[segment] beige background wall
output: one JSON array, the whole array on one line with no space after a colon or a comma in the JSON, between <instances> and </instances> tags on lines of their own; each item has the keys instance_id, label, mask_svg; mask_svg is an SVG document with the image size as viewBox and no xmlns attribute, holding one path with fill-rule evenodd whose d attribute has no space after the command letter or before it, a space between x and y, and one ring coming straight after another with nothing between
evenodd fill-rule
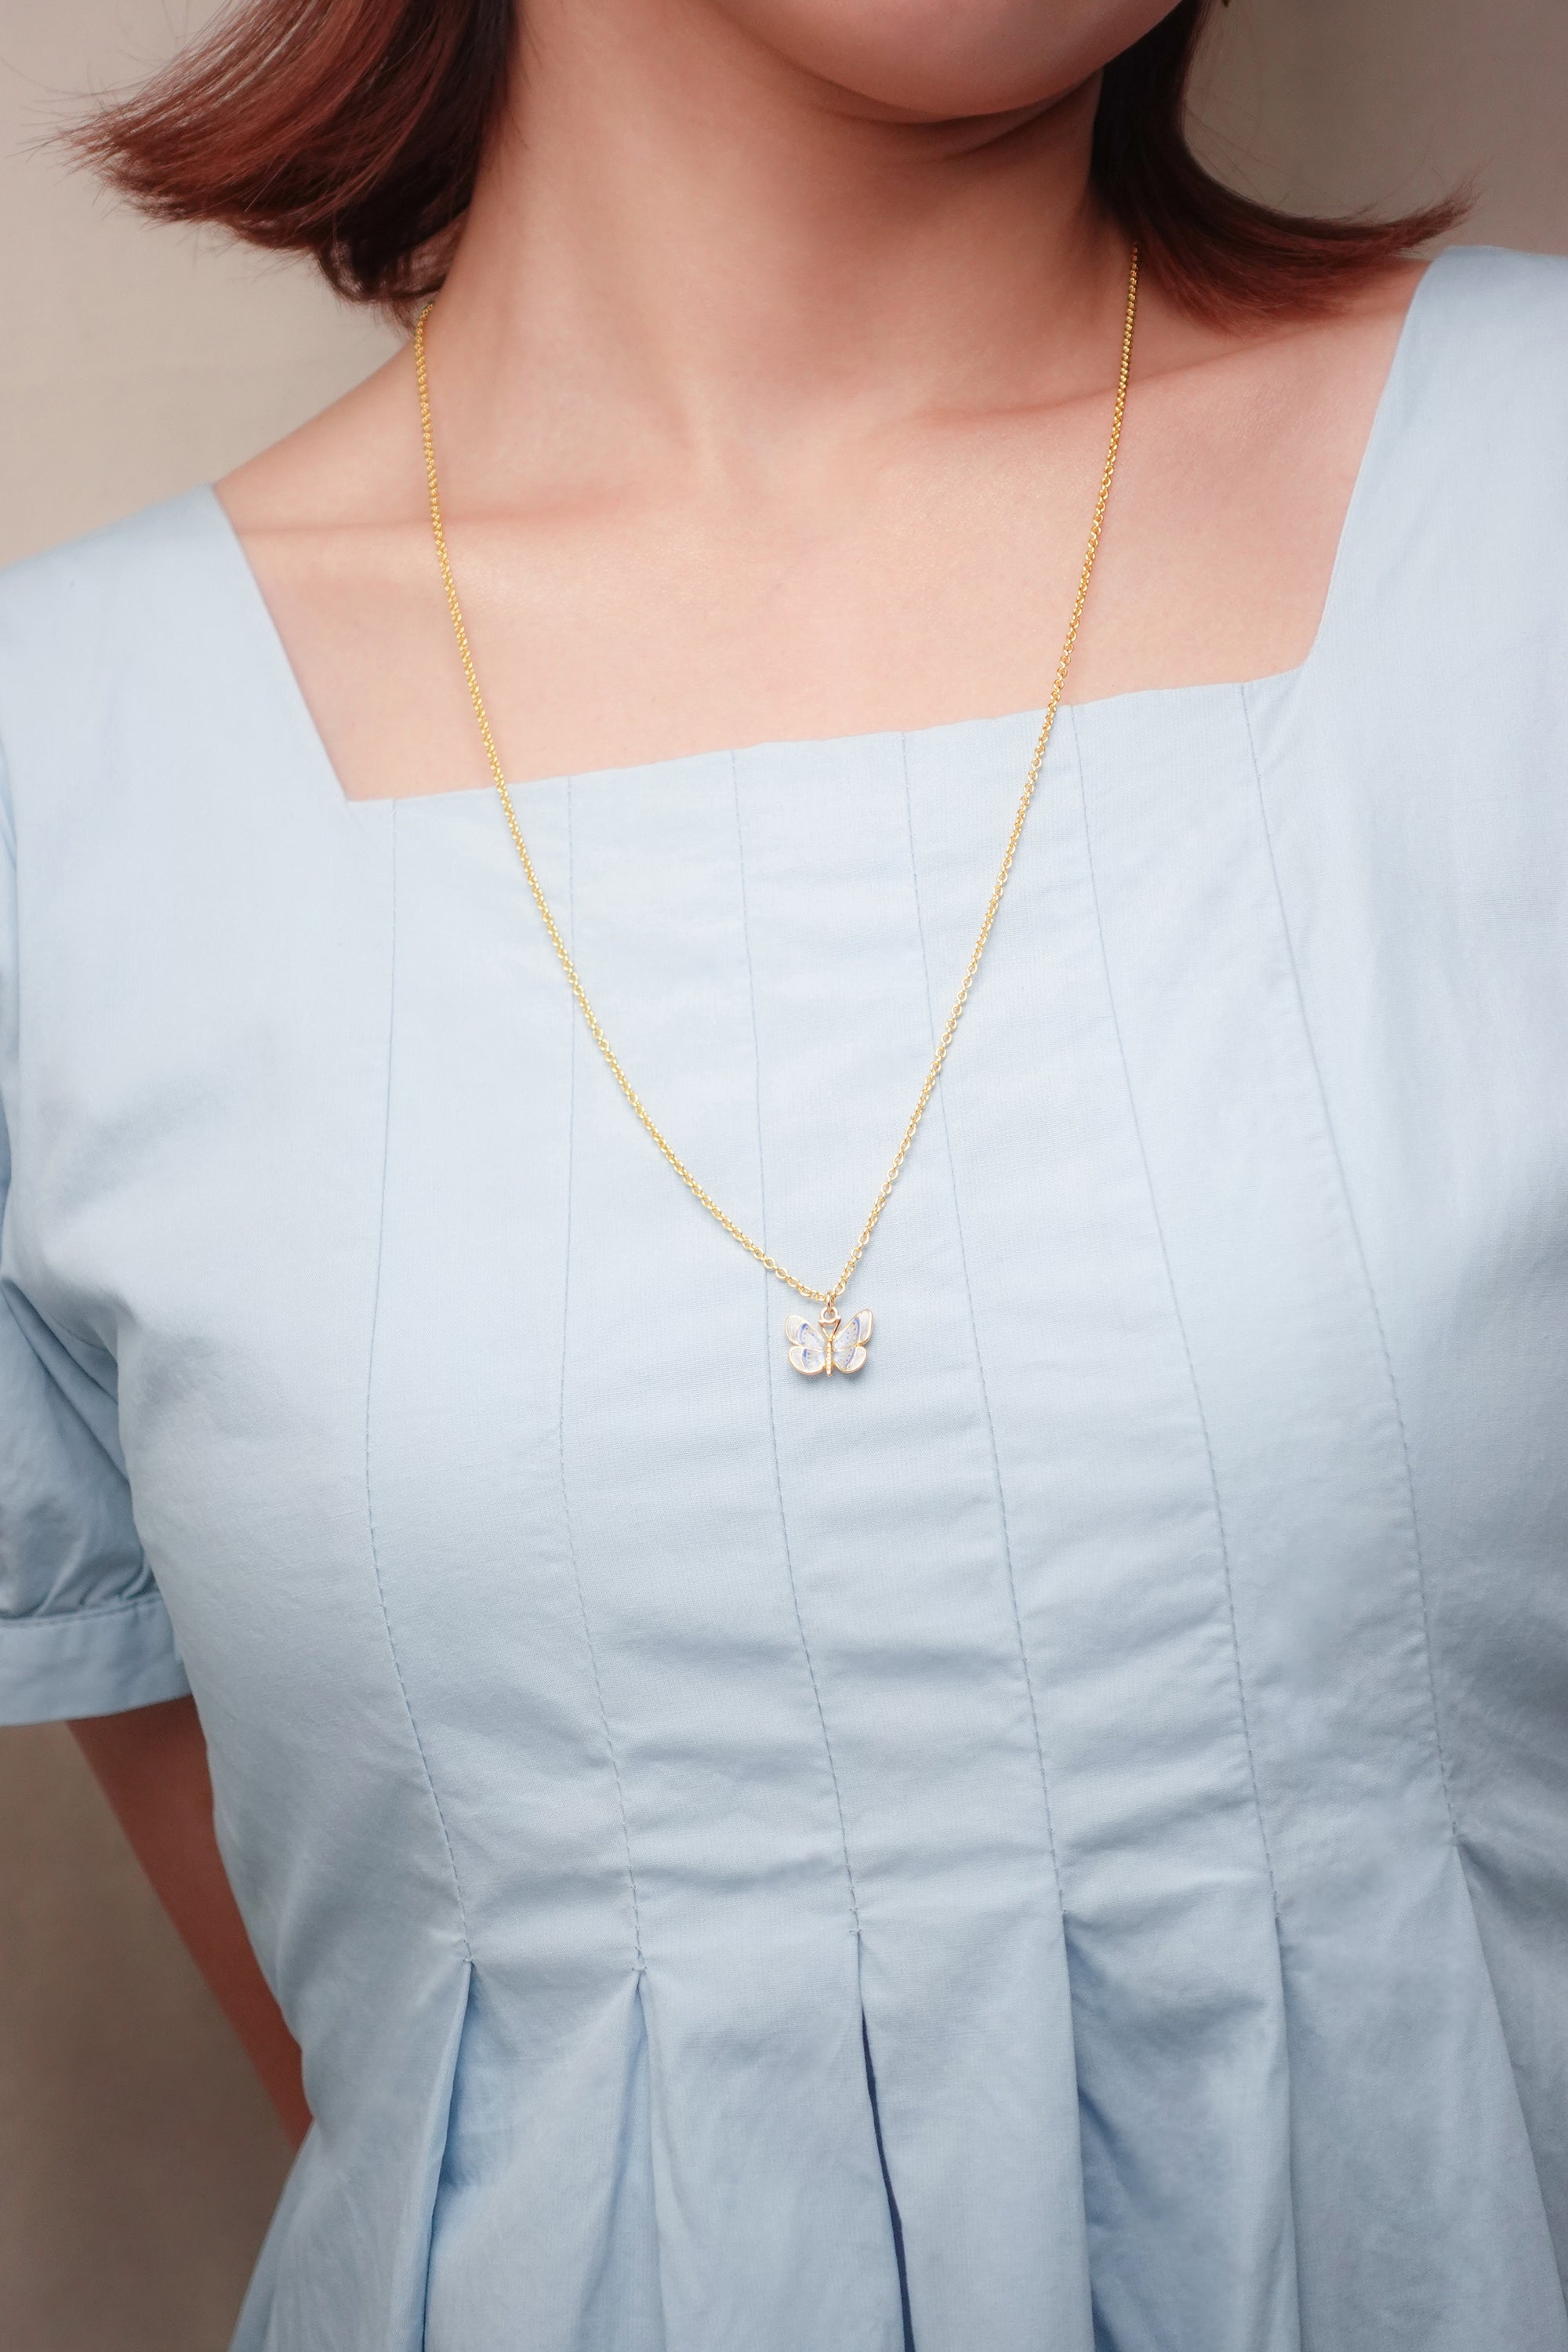
<instances>
[{"instance_id":1,"label":"beige background wall","mask_svg":"<svg viewBox=\"0 0 1568 2352\"><path fill-rule=\"evenodd\" d=\"M148 1894L63 1729L0 1733L0 2343L6 2352L220 2352L283 2168L281 2141L230 2037ZM22 554L220 471L353 381L391 344L384 328L343 312L300 271L250 260L212 241L141 228L34 145L80 91L130 79L167 53L208 8L174 0L0 0L0 278L7 299L0 380L0 562ZM1260 194L1305 205L1412 205L1473 172L1481 197L1466 237L1568 250L1568 6L1563 0L1236 0L1220 24L1201 99L1207 150L1221 168Z\"/></svg>"}]
</instances>

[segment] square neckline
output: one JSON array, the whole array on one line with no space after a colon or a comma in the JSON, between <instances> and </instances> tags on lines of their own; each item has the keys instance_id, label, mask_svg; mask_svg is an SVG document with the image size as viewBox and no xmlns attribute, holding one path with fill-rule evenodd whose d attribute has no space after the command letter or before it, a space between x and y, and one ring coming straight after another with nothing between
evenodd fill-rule
<instances>
[{"instance_id":1,"label":"square neckline","mask_svg":"<svg viewBox=\"0 0 1568 2352\"><path fill-rule=\"evenodd\" d=\"M1201 698L1231 698L1271 690L1282 693L1306 682L1321 659L1352 569L1363 507L1370 503L1408 361L1417 313L1426 307L1427 289L1457 248L1446 247L1426 263L1405 310L1343 513L1327 586L1313 637L1300 662L1285 669L1243 679L1136 688L1060 706L1074 725L1093 725L1101 718L1161 700L1192 708ZM302 741L318 781L346 813L427 806L441 801L473 805L496 793L493 781L403 794L350 795L344 789L245 546L211 480L191 495L205 503L239 583L240 591L296 736ZM891 740L916 742L982 730L1038 724L1044 704L997 713L979 713L910 728L873 729L832 735L763 737L745 745L719 744L656 759L507 781L519 798L575 785L673 776L707 762L753 753L795 753L804 758Z\"/></svg>"}]
</instances>

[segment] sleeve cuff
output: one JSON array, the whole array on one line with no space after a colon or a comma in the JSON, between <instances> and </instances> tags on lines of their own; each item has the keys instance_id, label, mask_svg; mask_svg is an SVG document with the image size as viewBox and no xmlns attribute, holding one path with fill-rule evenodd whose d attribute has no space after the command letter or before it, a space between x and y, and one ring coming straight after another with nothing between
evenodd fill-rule
<instances>
[{"instance_id":1,"label":"sleeve cuff","mask_svg":"<svg viewBox=\"0 0 1568 2352\"><path fill-rule=\"evenodd\" d=\"M170 1620L156 1591L121 1605L0 1622L0 1725L18 1725L120 1713L189 1695L190 1687L177 1653Z\"/></svg>"}]
</instances>

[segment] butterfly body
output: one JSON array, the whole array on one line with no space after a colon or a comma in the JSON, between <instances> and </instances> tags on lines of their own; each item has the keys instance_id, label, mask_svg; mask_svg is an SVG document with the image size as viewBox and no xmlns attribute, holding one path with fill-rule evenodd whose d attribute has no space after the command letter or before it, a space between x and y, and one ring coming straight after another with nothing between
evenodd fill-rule
<instances>
[{"instance_id":1,"label":"butterfly body","mask_svg":"<svg viewBox=\"0 0 1568 2352\"><path fill-rule=\"evenodd\" d=\"M847 1319L839 1318L835 1303L829 1300L816 1324L798 1314L786 1318L785 1330L790 1363L799 1372L808 1377L858 1371L867 1360L867 1344L871 1335L873 1318L870 1310L860 1310Z\"/></svg>"}]
</instances>

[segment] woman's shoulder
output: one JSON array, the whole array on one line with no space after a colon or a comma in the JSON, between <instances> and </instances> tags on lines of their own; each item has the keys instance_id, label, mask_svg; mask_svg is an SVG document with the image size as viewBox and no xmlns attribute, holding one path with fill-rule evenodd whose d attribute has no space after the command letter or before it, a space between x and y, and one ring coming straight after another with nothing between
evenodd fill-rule
<instances>
[{"instance_id":1,"label":"woman's shoulder","mask_svg":"<svg viewBox=\"0 0 1568 2352\"><path fill-rule=\"evenodd\" d=\"M1438 425L1446 420L1471 434L1492 419L1520 425L1568 448L1568 257L1484 247L1448 248L1432 264L1413 301L1405 334L1405 367L1397 373L1412 418ZM1506 467L1510 453L1500 438L1493 454Z\"/></svg>"},{"instance_id":2,"label":"woman's shoulder","mask_svg":"<svg viewBox=\"0 0 1568 2352\"><path fill-rule=\"evenodd\" d=\"M1446 248L1428 268L1429 294L1437 297L1451 320L1483 317L1500 325L1511 324L1568 338L1568 255L1495 247L1458 245Z\"/></svg>"},{"instance_id":3,"label":"woman's shoulder","mask_svg":"<svg viewBox=\"0 0 1568 2352\"><path fill-rule=\"evenodd\" d=\"M211 488L204 485L0 570L0 773L14 824L30 812L36 838L44 811L72 802L98 807L179 770L193 741L225 742L238 730L264 729L281 696L268 661L265 610L227 517Z\"/></svg>"},{"instance_id":4,"label":"woman's shoulder","mask_svg":"<svg viewBox=\"0 0 1568 2352\"><path fill-rule=\"evenodd\" d=\"M172 747L199 719L209 723L225 705L267 725L296 723L292 694L252 553L279 539L286 544L323 521L364 520L363 486L388 471L388 417L397 418L395 364L391 362L315 417L215 484L205 483L0 570L0 746L15 780L29 741L47 740L49 767L58 775L77 748L94 768L109 737L116 749Z\"/></svg>"},{"instance_id":5,"label":"woman's shoulder","mask_svg":"<svg viewBox=\"0 0 1568 2352\"><path fill-rule=\"evenodd\" d=\"M156 955L250 869L268 830L292 843L294 826L334 821L341 807L275 642L262 599L220 501L205 486L146 509L0 572L0 849L28 914L25 929L29 966L58 974L77 961Z\"/></svg>"},{"instance_id":6,"label":"woman's shoulder","mask_svg":"<svg viewBox=\"0 0 1568 2352\"><path fill-rule=\"evenodd\" d=\"M200 487L11 565L0 574L0 821L36 871L50 840L67 855L71 828L83 815L140 796L136 782L173 772L181 742L215 697L234 699L236 648L254 637L244 618L244 578L237 578L226 519L210 489Z\"/></svg>"},{"instance_id":7,"label":"woman's shoulder","mask_svg":"<svg viewBox=\"0 0 1568 2352\"><path fill-rule=\"evenodd\" d=\"M1402 629L1428 646L1538 634L1547 614L1555 632L1568 627L1568 574L1561 557L1568 525L1568 257L1487 247L1450 247L1431 265L1412 300L1348 520L1334 610L1345 629L1386 641Z\"/></svg>"},{"instance_id":8,"label":"woman's shoulder","mask_svg":"<svg viewBox=\"0 0 1568 2352\"><path fill-rule=\"evenodd\" d=\"M1485 248L1448 248L1428 270L1414 296L1352 499L1319 636L1303 669L1250 699L1254 744L1305 839L1345 874L1360 860L1402 893L1401 936L1425 940L1431 922L1479 937L1498 906L1519 909L1519 955L1536 955L1556 924L1537 916L1544 877L1559 894L1568 852L1561 778L1568 753L1568 258Z\"/></svg>"},{"instance_id":9,"label":"woman's shoulder","mask_svg":"<svg viewBox=\"0 0 1568 2352\"><path fill-rule=\"evenodd\" d=\"M114 668L117 653L132 661L150 643L166 644L233 593L231 537L226 517L210 488L203 486L159 502L105 526L0 569L0 733L6 694L75 676L85 655L101 676Z\"/></svg>"}]
</instances>

